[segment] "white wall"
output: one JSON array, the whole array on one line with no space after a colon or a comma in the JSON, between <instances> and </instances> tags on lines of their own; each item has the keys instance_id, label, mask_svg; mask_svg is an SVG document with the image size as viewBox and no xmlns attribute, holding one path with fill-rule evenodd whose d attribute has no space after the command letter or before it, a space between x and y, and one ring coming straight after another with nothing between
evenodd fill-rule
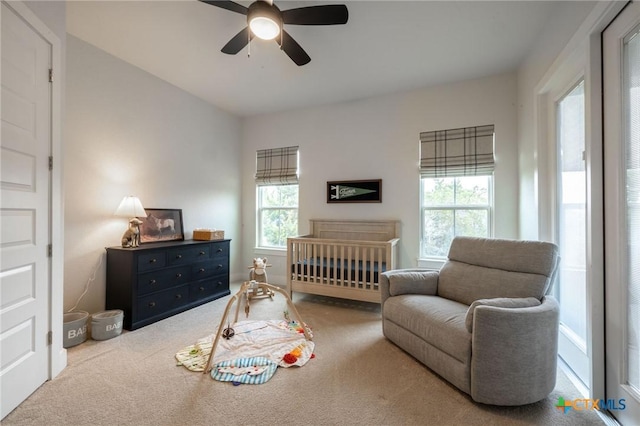
<instances>
[{"instance_id":1,"label":"white wall","mask_svg":"<svg viewBox=\"0 0 640 426\"><path fill-rule=\"evenodd\" d=\"M65 274L64 309L71 308L81 294L99 261L105 259L105 247L119 245L128 220L113 215L122 198L131 194L137 195L147 208L179 208L183 210L185 238L190 238L195 227L213 227L226 230L225 236L232 239L232 271L239 269L240 226L240 123L237 118L189 94L70 35L67 39L67 104L65 170ZM78 308L92 313L104 309L106 269L103 261Z\"/></svg>"},{"instance_id":2,"label":"white wall","mask_svg":"<svg viewBox=\"0 0 640 426\"><path fill-rule=\"evenodd\" d=\"M537 112L534 110L536 88L557 57L581 24L595 6L596 2L567 2L562 5L551 18L534 47L518 70L518 138L520 181L519 219L520 225L519 237L526 239L540 239L540 222L539 209L546 207L540 206L538 196L540 180L545 181L545 175L549 173L546 152L541 152L536 135L535 118Z\"/></svg>"},{"instance_id":3,"label":"white wall","mask_svg":"<svg viewBox=\"0 0 640 426\"><path fill-rule=\"evenodd\" d=\"M299 233L308 232L308 220L312 218L331 219L396 219L401 221L400 267L416 267L419 250L420 213L419 208L419 132L491 124L495 124L496 138L495 203L495 237L516 238L518 230L518 197L516 77L511 73L387 96L346 103L248 118L244 119L242 129L243 229L243 258L248 266L255 255L266 255L274 266L268 271L270 280L281 285L285 284L285 261L272 252L254 251L255 234L256 191L254 181L256 149L300 145L300 186ZM326 182L331 180L382 179L382 204L326 204Z\"/></svg>"}]
</instances>

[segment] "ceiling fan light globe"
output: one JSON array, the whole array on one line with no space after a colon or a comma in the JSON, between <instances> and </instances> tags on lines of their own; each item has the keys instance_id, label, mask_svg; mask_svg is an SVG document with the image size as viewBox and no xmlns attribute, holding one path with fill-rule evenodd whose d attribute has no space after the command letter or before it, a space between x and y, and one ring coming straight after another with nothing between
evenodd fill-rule
<instances>
[{"instance_id":1,"label":"ceiling fan light globe","mask_svg":"<svg viewBox=\"0 0 640 426\"><path fill-rule=\"evenodd\" d=\"M272 40L280 34L280 27L277 22L268 17L262 16L258 16L251 19L249 23L249 26L253 34L257 37L266 40Z\"/></svg>"}]
</instances>

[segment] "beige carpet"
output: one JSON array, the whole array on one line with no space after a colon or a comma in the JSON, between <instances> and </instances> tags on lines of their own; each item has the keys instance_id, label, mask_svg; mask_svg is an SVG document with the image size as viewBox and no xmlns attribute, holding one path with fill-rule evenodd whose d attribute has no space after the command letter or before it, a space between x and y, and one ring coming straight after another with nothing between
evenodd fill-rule
<instances>
[{"instance_id":1,"label":"beige carpet","mask_svg":"<svg viewBox=\"0 0 640 426\"><path fill-rule=\"evenodd\" d=\"M219 322L229 297L218 300L135 331L101 342L91 340L68 350L68 367L55 379L46 383L1 422L8 425L348 425L603 425L595 412L569 412L565 414L554 407L560 396L569 399L581 397L564 374L559 373L557 387L548 399L527 406L507 408L478 405L383 337L381 330L379 305L297 294L293 300L304 320L313 328L316 357L300 368L278 369L272 379L265 384L234 386L176 365L174 354L179 350L212 333ZM252 303L249 319L281 319L287 303L280 294L273 300L257 300Z\"/></svg>"}]
</instances>

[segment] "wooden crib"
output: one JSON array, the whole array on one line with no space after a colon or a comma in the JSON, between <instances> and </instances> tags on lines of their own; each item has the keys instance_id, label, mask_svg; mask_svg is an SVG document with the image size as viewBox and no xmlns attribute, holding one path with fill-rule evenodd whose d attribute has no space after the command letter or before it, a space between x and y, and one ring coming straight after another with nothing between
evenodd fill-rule
<instances>
[{"instance_id":1,"label":"wooden crib","mask_svg":"<svg viewBox=\"0 0 640 426\"><path fill-rule=\"evenodd\" d=\"M397 268L397 249L399 238L399 221L367 221L325 220L311 219L310 224L310 235L288 238L287 245L287 286L290 296L293 291L369 302L380 303L379 273Z\"/></svg>"}]
</instances>

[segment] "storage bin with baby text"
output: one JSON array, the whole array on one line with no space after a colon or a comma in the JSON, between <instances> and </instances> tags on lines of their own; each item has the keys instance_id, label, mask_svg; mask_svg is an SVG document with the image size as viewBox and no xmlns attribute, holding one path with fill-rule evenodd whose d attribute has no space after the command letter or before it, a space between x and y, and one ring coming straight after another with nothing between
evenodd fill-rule
<instances>
[{"instance_id":1,"label":"storage bin with baby text","mask_svg":"<svg viewBox=\"0 0 640 426\"><path fill-rule=\"evenodd\" d=\"M107 340L120 335L122 331L124 314L122 310L111 310L109 311L100 312L92 315L91 326L91 336L93 340Z\"/></svg>"}]
</instances>

